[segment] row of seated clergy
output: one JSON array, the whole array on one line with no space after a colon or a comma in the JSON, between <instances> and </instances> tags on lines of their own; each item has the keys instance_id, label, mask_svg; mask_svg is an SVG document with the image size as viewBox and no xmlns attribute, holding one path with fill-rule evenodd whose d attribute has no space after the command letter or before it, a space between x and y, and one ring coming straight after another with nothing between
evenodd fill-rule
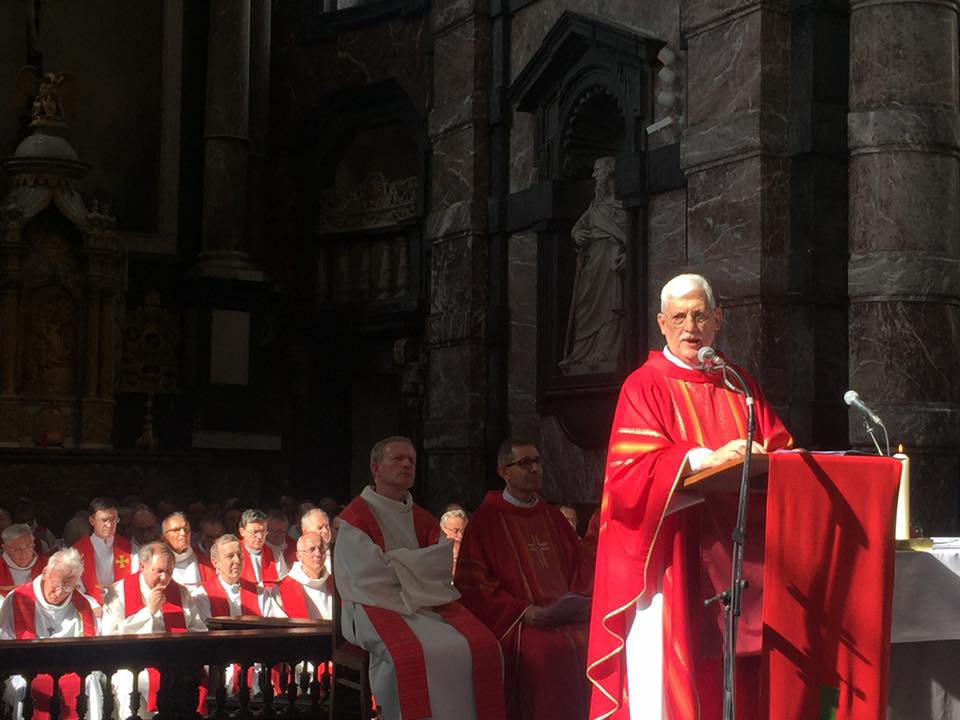
<instances>
[{"instance_id":1,"label":"row of seated clergy","mask_svg":"<svg viewBox=\"0 0 960 720\"><path fill-rule=\"evenodd\" d=\"M83 557L74 547L54 553L41 576L11 592L0 608L0 636L4 639L55 638L118 634L172 633L207 630L204 619L210 617L210 608L217 605L219 595L216 590L209 596L202 586L192 590L171 580L175 556L167 546L158 542L143 546L139 559L142 570L108 587L100 624L94 613L97 601L76 589L83 571ZM214 614L232 615L247 614L330 619L331 613L329 578L324 565L326 546L319 534L306 533L299 542L299 558L278 589L261 590L253 586L259 597L251 608L243 608L239 579L243 557L237 538L229 534L218 539L212 560L218 573L214 580L228 598L226 607L214 607ZM130 671L118 671L112 678L118 711L123 718L131 715L130 699L133 677ZM148 714L155 709L157 675L144 670L137 681L142 697L140 715ZM44 718L48 708L53 681L42 675L33 682L34 717ZM5 689L5 701L15 717L19 717L26 682L14 676ZM60 681L67 710L65 717L76 717L74 706L81 682L75 675ZM102 699L101 683L92 675L86 682L90 718L99 718Z\"/></svg>"}]
</instances>

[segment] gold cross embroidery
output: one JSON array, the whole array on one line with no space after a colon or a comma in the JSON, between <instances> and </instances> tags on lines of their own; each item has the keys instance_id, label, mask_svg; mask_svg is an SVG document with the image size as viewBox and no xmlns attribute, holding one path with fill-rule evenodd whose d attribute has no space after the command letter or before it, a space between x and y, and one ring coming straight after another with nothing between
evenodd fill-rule
<instances>
[{"instance_id":1,"label":"gold cross embroidery","mask_svg":"<svg viewBox=\"0 0 960 720\"><path fill-rule=\"evenodd\" d=\"M130 560L128 556L124 555L119 555L115 560L115 565L121 569L123 569L130 564Z\"/></svg>"},{"instance_id":2,"label":"gold cross embroidery","mask_svg":"<svg viewBox=\"0 0 960 720\"><path fill-rule=\"evenodd\" d=\"M531 553L536 554L543 568L547 568L548 564L545 557L545 553L551 550L549 543L540 540L538 534L533 534L530 541L527 546Z\"/></svg>"}]
</instances>

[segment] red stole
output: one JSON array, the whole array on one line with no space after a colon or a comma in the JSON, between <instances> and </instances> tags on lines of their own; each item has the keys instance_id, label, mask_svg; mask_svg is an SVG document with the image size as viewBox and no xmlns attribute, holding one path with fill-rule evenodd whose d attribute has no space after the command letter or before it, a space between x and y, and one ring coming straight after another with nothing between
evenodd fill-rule
<instances>
[{"instance_id":1,"label":"red stole","mask_svg":"<svg viewBox=\"0 0 960 720\"><path fill-rule=\"evenodd\" d=\"M72 546L79 551L83 557L84 569L81 578L85 592L102 604L103 600L103 592L98 581L96 571L96 556L90 536L86 536ZM113 561L113 582L129 577L132 572L132 550L129 541L116 534L112 545Z\"/></svg>"},{"instance_id":2,"label":"red stole","mask_svg":"<svg viewBox=\"0 0 960 720\"><path fill-rule=\"evenodd\" d=\"M265 543L260 552L262 583L264 586L277 583L278 577L276 566L276 561L272 551ZM258 584L251 556L247 547L241 541L241 545L244 555L244 561L241 576L241 580L249 583Z\"/></svg>"},{"instance_id":3,"label":"red stole","mask_svg":"<svg viewBox=\"0 0 960 720\"><path fill-rule=\"evenodd\" d=\"M14 587L16 584L11 571L7 563L0 556L0 589L7 587ZM40 575L47 562L48 557L38 553L35 564L30 568L30 581Z\"/></svg>"},{"instance_id":4,"label":"red stole","mask_svg":"<svg viewBox=\"0 0 960 720\"><path fill-rule=\"evenodd\" d=\"M15 636L17 640L32 640L37 639L35 614L37 601L32 584L22 584L13 591L11 601ZM53 679L50 675L38 674L31 684L31 695L34 705L33 717L39 720L46 720L50 715L50 705L53 692ZM82 690L81 678L73 672L60 676L59 684L63 701L61 719L72 720L78 717L73 704ZM83 637L93 637L96 633L96 625L92 608L88 600L78 591L71 593L71 603L80 617Z\"/></svg>"},{"instance_id":5,"label":"red stole","mask_svg":"<svg viewBox=\"0 0 960 720\"><path fill-rule=\"evenodd\" d=\"M292 578L288 575L281 580L279 584L279 591L283 608L287 615L292 618L309 618L308 601L305 590L302 584Z\"/></svg>"},{"instance_id":6,"label":"red stole","mask_svg":"<svg viewBox=\"0 0 960 720\"><path fill-rule=\"evenodd\" d=\"M217 617L231 617L231 610L229 600L218 576L203 580L203 587L210 601L211 615ZM241 578L240 589L241 615L263 616L260 607L258 590L255 585L245 582Z\"/></svg>"},{"instance_id":7,"label":"red stole","mask_svg":"<svg viewBox=\"0 0 960 720\"><path fill-rule=\"evenodd\" d=\"M427 683L424 653L420 642L400 614L395 612L364 604L365 612L387 648L396 671L401 715L408 720L432 717ZM478 718L500 718L505 716L499 648L496 639L482 623L459 603L449 603L434 609L467 640L471 652L475 707ZM386 550L383 534L370 508L362 497L356 497L341 513L342 520L368 535L382 550ZM415 533L420 547L426 547L436 543L440 538L439 522L432 515L415 504L412 509Z\"/></svg>"},{"instance_id":8,"label":"red stole","mask_svg":"<svg viewBox=\"0 0 960 720\"><path fill-rule=\"evenodd\" d=\"M164 590L164 600L161 610L164 621L165 632L174 634L187 632L186 620L184 615L181 586L172 580ZM124 599L124 609L125 617L130 617L146 606L140 590L140 572L123 579L122 588Z\"/></svg>"},{"instance_id":9,"label":"red stole","mask_svg":"<svg viewBox=\"0 0 960 720\"><path fill-rule=\"evenodd\" d=\"M699 572L698 559L700 507L666 516L687 451L700 446L716 449L729 440L746 437L746 407L742 396L725 389L719 376L676 366L657 350L623 384L612 427L601 505L587 675L593 686L590 718L628 718L624 653L627 625L635 608L646 608L655 593L664 590L664 700L669 717L692 717L688 711L697 704L697 680L694 673L695 628L700 610L698 591ZM791 446L792 439L751 378L747 377L756 399L756 440L769 451Z\"/></svg>"},{"instance_id":10,"label":"red stole","mask_svg":"<svg viewBox=\"0 0 960 720\"><path fill-rule=\"evenodd\" d=\"M201 581L204 582L208 579L217 577L216 571L213 567L209 556L198 548L194 548L194 553L197 560Z\"/></svg>"}]
</instances>

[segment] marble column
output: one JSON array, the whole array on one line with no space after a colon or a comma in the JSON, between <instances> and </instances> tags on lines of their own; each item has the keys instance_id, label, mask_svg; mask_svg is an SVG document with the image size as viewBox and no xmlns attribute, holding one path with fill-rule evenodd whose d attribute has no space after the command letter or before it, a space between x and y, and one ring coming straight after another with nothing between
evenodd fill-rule
<instances>
[{"instance_id":1,"label":"marble column","mask_svg":"<svg viewBox=\"0 0 960 720\"><path fill-rule=\"evenodd\" d=\"M426 332L429 357L429 377L423 437L427 468L427 501L435 510L453 499L473 507L482 499L487 472L484 456L486 377L484 335L487 298L488 240L485 202L489 191L488 126L487 90L489 81L489 22L484 1L472 0L465 2L435 4L432 10L434 89L429 129L433 152L432 179L424 240L431 242L431 302Z\"/></svg>"},{"instance_id":2,"label":"marble column","mask_svg":"<svg viewBox=\"0 0 960 720\"><path fill-rule=\"evenodd\" d=\"M789 162L787 156L787 124L789 49L789 1L747 2L740 0L685 0L681 4L681 32L687 37L686 124L681 142L681 161L687 180L687 236L681 266L709 277L719 295L726 315L716 344L755 374L771 401L783 412L790 392L787 296L787 248L789 240Z\"/></svg>"},{"instance_id":3,"label":"marble column","mask_svg":"<svg viewBox=\"0 0 960 720\"><path fill-rule=\"evenodd\" d=\"M912 518L928 534L955 534L958 529L958 454L960 450L960 259L960 118L958 114L958 13L960 5L956 0L888 0L883 3L859 0L851 3L850 111L848 116L849 168L849 384L884 418L893 444L902 442L912 457ZM858 444L868 444L859 416L850 415L851 440Z\"/></svg>"},{"instance_id":4,"label":"marble column","mask_svg":"<svg viewBox=\"0 0 960 720\"><path fill-rule=\"evenodd\" d=\"M210 0L204 146L204 190L202 220L202 251L195 272L200 275L238 279L258 280L262 277L250 267L244 245L245 239L250 112L251 0Z\"/></svg>"}]
</instances>

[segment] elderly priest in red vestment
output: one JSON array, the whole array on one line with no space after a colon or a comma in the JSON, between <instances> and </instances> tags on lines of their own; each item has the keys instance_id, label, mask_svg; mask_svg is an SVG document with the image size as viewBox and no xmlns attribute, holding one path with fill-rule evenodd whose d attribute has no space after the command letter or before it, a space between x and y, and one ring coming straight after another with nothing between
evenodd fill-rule
<instances>
[{"instance_id":1,"label":"elderly priest in red vestment","mask_svg":"<svg viewBox=\"0 0 960 720\"><path fill-rule=\"evenodd\" d=\"M506 691L508 715L512 720L585 720L589 705L589 686L584 678L592 566L585 564L581 544L566 518L538 495L544 477L541 457L533 443L508 438L498 450L498 473L507 485L503 491L490 491L472 516L464 534L455 579L464 604L486 624L500 640L506 662Z\"/></svg>"},{"instance_id":2,"label":"elderly priest in red vestment","mask_svg":"<svg viewBox=\"0 0 960 720\"><path fill-rule=\"evenodd\" d=\"M413 503L409 490L415 480L416 452L409 438L391 436L375 444L371 451L370 466L373 482L344 509L334 553L334 577L343 602L341 620L344 637L370 652L370 681L375 698L382 707L384 720L502 720L504 713L501 653L495 636L457 601L461 595L452 586L452 547L449 539L441 538L437 519Z\"/></svg>"},{"instance_id":3,"label":"elderly priest in red vestment","mask_svg":"<svg viewBox=\"0 0 960 720\"><path fill-rule=\"evenodd\" d=\"M288 617L331 620L332 616L332 578L326 565L327 555L327 544L319 533L309 532L302 534L297 541L297 561L293 563L289 572L278 584L278 593L280 602Z\"/></svg>"},{"instance_id":4,"label":"elderly priest in red vestment","mask_svg":"<svg viewBox=\"0 0 960 720\"><path fill-rule=\"evenodd\" d=\"M0 640L41 640L49 638L91 637L97 634L96 620L93 611L92 600L76 589L83 569L83 561L79 552L71 547L54 553L38 577L18 587L5 598L0 609ZM77 706L81 680L74 672L61 676L59 682L62 701L60 717L66 720L78 719ZM44 720L50 717L50 703L54 680L48 675L38 675L32 681L33 719ZM20 675L8 678L4 692L4 703L11 716L19 720L27 684ZM88 720L99 720L102 716L102 690L97 674L90 674L85 681Z\"/></svg>"},{"instance_id":5,"label":"elderly priest in red vestment","mask_svg":"<svg viewBox=\"0 0 960 720\"><path fill-rule=\"evenodd\" d=\"M147 543L139 550L139 572L115 583L107 590L101 626L101 635L140 635L154 633L174 634L188 632L206 631L206 627L188 590L171 579L176 561L172 550L161 541ZM156 708L156 696L159 685L159 675L155 669L149 668L139 674L138 683L141 694L139 714L155 712ZM120 718L130 717L135 709L131 707L132 673L128 670L118 670L112 678Z\"/></svg>"},{"instance_id":6,"label":"elderly priest in red vestment","mask_svg":"<svg viewBox=\"0 0 960 720\"><path fill-rule=\"evenodd\" d=\"M29 525L20 523L8 526L1 533L3 554L0 564L0 598L17 586L28 582L39 576L46 563L46 557L37 552L32 529Z\"/></svg>"},{"instance_id":7,"label":"elderly priest in red vestment","mask_svg":"<svg viewBox=\"0 0 960 720\"><path fill-rule=\"evenodd\" d=\"M675 277L663 287L658 324L667 344L662 351L651 352L643 365L627 378L622 388L612 428L602 496L587 674L593 686L590 719L711 719L721 717L721 660L718 652L704 652L703 639L709 630L715 637L717 607L702 610L700 543L707 554L728 547L732 524L710 522L712 510L696 505L682 509L675 496L681 478L742 456L745 448L747 411L743 396L726 388L718 374L699 371L697 353L701 347L711 345L722 320L711 286L702 276L687 274ZM754 452L761 453L792 446L792 438L750 377L757 416ZM758 657L738 664L738 717L752 718L756 711L757 676L741 683L741 673L758 672ZM743 602L758 605L759 592L745 593ZM741 691L755 694L740 702ZM707 561L703 568L708 575L712 567ZM749 632L749 621L740 628Z\"/></svg>"}]
</instances>

